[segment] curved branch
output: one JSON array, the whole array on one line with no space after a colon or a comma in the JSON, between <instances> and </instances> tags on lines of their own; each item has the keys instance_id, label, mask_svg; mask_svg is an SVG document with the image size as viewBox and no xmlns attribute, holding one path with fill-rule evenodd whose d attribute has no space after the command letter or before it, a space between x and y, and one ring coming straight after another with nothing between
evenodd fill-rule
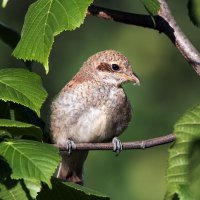
<instances>
[{"instance_id":1,"label":"curved branch","mask_svg":"<svg viewBox=\"0 0 200 200\"><path fill-rule=\"evenodd\" d=\"M169 37L169 38L191 66L192 66L198 75L200 76L200 54L197 50L188 39L177 24L173 17L169 8L165 0L158 0L160 3L160 9L157 16L154 16L154 22L151 17L152 16L124 12L95 6L89 6L87 15L94 16L96 16L100 18L128 24L140 26L157 30L161 33L162 32Z\"/></svg>"},{"instance_id":2,"label":"curved branch","mask_svg":"<svg viewBox=\"0 0 200 200\"><path fill-rule=\"evenodd\" d=\"M174 134L171 134L164 136L146 140L141 141L125 142L122 143L123 149L123 150L138 149L144 149L161 145L165 144L170 143L176 140L176 136ZM76 143L74 147L72 147L72 150L113 150L113 143ZM54 145L59 148L60 151L67 151L67 150L66 146L62 145Z\"/></svg>"}]
</instances>

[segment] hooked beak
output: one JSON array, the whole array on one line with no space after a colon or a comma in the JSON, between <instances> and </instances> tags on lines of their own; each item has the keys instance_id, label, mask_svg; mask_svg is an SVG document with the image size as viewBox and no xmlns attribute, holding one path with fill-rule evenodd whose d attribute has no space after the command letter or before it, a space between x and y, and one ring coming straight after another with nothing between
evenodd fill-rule
<instances>
[{"instance_id":1,"label":"hooked beak","mask_svg":"<svg viewBox=\"0 0 200 200\"><path fill-rule=\"evenodd\" d=\"M140 85L140 81L138 76L134 73L130 73L132 74L124 74L124 78L128 81L134 82L133 83L134 85L138 85L139 86Z\"/></svg>"}]
</instances>

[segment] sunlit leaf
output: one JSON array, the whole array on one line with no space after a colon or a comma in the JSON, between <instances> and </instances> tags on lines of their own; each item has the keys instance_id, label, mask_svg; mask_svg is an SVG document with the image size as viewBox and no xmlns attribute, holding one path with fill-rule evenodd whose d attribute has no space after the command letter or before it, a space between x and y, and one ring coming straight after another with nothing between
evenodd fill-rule
<instances>
[{"instance_id":1,"label":"sunlit leaf","mask_svg":"<svg viewBox=\"0 0 200 200\"><path fill-rule=\"evenodd\" d=\"M4 101L11 101L25 106L33 110L39 115L40 115L40 109L47 96L47 92L45 90L42 85L41 78L36 74L32 72L30 72L24 69L16 69L9 68L0 70L0 99Z\"/></svg>"},{"instance_id":2,"label":"sunlit leaf","mask_svg":"<svg viewBox=\"0 0 200 200\"><path fill-rule=\"evenodd\" d=\"M6 186L5 184L0 184L0 199L3 200L28 200L28 197L27 197L25 192L20 182L18 181L9 181L11 182L7 182Z\"/></svg>"},{"instance_id":3,"label":"sunlit leaf","mask_svg":"<svg viewBox=\"0 0 200 200\"><path fill-rule=\"evenodd\" d=\"M0 119L0 130L7 132L7 131L13 136L24 136L22 135L30 136L34 137L40 140L42 139L42 132L40 128L31 124L25 123L18 121L6 119ZM0 134L1 136L1 131Z\"/></svg>"},{"instance_id":4,"label":"sunlit leaf","mask_svg":"<svg viewBox=\"0 0 200 200\"><path fill-rule=\"evenodd\" d=\"M199 104L186 112L183 116L175 125L174 132L177 138L175 144L170 148L169 153L169 162L167 172L167 191L165 199L168 200L178 199L183 200L196 199L192 197L195 195L191 193L190 188L191 183L189 178L190 176L190 154L196 142L200 140L200 104ZM196 167L200 165L199 162Z\"/></svg>"},{"instance_id":5,"label":"sunlit leaf","mask_svg":"<svg viewBox=\"0 0 200 200\"><path fill-rule=\"evenodd\" d=\"M9 0L3 0L2 3L2 7L5 8Z\"/></svg>"},{"instance_id":6,"label":"sunlit leaf","mask_svg":"<svg viewBox=\"0 0 200 200\"><path fill-rule=\"evenodd\" d=\"M30 195L34 200L40 191L42 187L41 188L41 184L40 181L37 180L25 179L24 182L26 186L29 191Z\"/></svg>"},{"instance_id":7,"label":"sunlit leaf","mask_svg":"<svg viewBox=\"0 0 200 200\"><path fill-rule=\"evenodd\" d=\"M52 45L54 40L54 36L58 35L61 32L65 30L72 30L78 27L82 24L86 14L88 6L92 3L92 0L46 0L38 0L30 6L25 18L25 20L21 35L21 39L14 51L14 56L20 59L27 60L34 60L39 62L43 64L45 68L46 72L48 72L48 59Z\"/></svg>"},{"instance_id":8,"label":"sunlit leaf","mask_svg":"<svg viewBox=\"0 0 200 200\"><path fill-rule=\"evenodd\" d=\"M35 181L33 180L41 181L47 183L50 188L51 186L50 179L53 174L55 171L59 163L60 159L58 151L59 150L52 145L44 143L34 141L26 140L7 140L9 141L4 141L0 143L0 155L5 158L12 170L12 173L11 178L16 179L20 179L22 178L26 180L30 180Z\"/></svg>"}]
</instances>

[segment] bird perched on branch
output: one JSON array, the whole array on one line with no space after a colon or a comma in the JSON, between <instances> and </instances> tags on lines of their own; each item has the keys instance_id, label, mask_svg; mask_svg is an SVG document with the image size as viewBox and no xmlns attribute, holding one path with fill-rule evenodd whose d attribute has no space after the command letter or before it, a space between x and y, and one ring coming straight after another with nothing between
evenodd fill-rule
<instances>
[{"instance_id":1,"label":"bird perched on branch","mask_svg":"<svg viewBox=\"0 0 200 200\"><path fill-rule=\"evenodd\" d=\"M51 105L49 120L49 129L52 142L61 145L65 145L68 149L76 143L88 143L107 142L112 141L114 145L114 151L119 152L122 148L121 142L117 138L127 127L131 117L131 107L129 103L122 87L122 83L129 81L133 82L135 84L139 84L139 80L135 73L133 73L131 66L127 58L120 53L113 50L107 50L95 54L88 59L69 83L64 86L64 87L54 100ZM75 151L69 156L67 152L62 152L62 161L59 168L57 177L64 180L73 182L83 184L83 164L89 151Z\"/></svg>"}]
</instances>

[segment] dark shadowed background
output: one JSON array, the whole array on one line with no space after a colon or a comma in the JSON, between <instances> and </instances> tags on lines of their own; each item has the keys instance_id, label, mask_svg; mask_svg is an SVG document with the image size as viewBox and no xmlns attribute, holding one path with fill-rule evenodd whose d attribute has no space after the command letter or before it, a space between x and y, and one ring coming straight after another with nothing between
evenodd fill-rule
<instances>
[{"instance_id":1,"label":"dark shadowed background","mask_svg":"<svg viewBox=\"0 0 200 200\"><path fill-rule=\"evenodd\" d=\"M188 108L199 102L200 96L200 82L199 78L168 38L164 34L160 34L156 31L144 28L103 20L93 17L87 17L84 23L79 29L69 32L64 32L57 36L54 43L49 62L50 68L49 74L46 76L44 70L40 64L33 64L33 70L42 75L45 87L49 94L49 100L66 84L79 69L84 61L91 55L99 51L110 49L118 50L128 57L132 64L134 70L141 79L141 86L139 87L129 84L123 85L133 107L133 118L128 128L120 138L124 141L147 139L167 134L173 132L173 125ZM165 174L167 163L168 149L170 145L144 150L139 150L123 151L117 158L113 152L105 151L94 151L90 153L85 166L85 186L109 195L112 199L119 200L123 199L150 200L159 200L163 198L166 189ZM200 30L191 23L187 14L187 0L177 1L168 0L168 2L177 22L196 47L200 50ZM32 1L23 0L19 1L10 1L5 9L0 8L0 21L20 32L28 6ZM122 1L108 0L99 0L94 2L97 5L130 12L142 13L146 12L139 0L126 0ZM25 67L21 62L10 56L12 50L2 42L0 41L0 67ZM45 120L45 105L43 111L43 117Z\"/></svg>"}]
</instances>

